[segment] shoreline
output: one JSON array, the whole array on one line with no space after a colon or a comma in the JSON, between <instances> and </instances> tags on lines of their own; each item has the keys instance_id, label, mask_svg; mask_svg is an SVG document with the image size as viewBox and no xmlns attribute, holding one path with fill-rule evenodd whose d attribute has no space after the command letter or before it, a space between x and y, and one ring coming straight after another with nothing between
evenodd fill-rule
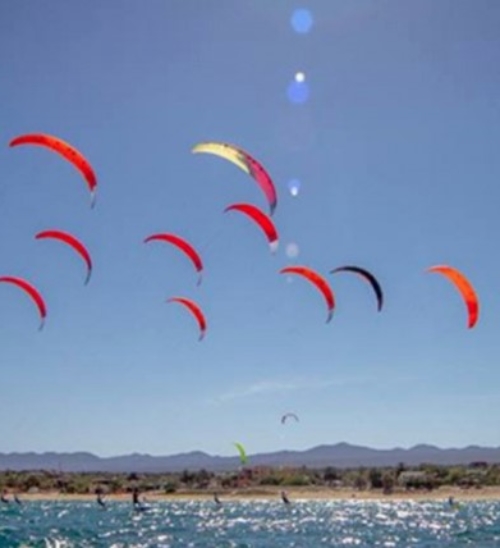
<instances>
[{"instance_id":1,"label":"shoreline","mask_svg":"<svg viewBox=\"0 0 500 548\"><path fill-rule=\"evenodd\" d=\"M389 502L394 501L448 501L449 497L453 497L456 502L465 501L493 501L500 500L500 487L491 487L464 489L448 487L427 491L397 491L391 494L384 494L379 490L359 491L348 489L318 488L320 489L303 488L251 489L191 491L179 492L168 494L156 491L146 492L141 493L141 497L145 498L147 503L175 501L213 501L213 492L217 491L220 501L236 502L241 501L265 501L280 500L281 490L285 490L291 501L344 501L348 500ZM66 494L55 491L46 491L35 493L18 493L19 498L23 501L86 501L93 502L96 498L96 494ZM127 502L131 501L131 493L114 494L104 495L105 501ZM11 498L14 493L8 493L6 497Z\"/></svg>"}]
</instances>

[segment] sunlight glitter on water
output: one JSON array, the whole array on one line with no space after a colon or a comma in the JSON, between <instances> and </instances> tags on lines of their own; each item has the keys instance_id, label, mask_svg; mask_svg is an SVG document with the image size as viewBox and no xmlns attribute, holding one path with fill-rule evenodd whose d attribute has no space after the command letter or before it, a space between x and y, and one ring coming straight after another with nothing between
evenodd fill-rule
<instances>
[{"instance_id":1,"label":"sunlight glitter on water","mask_svg":"<svg viewBox=\"0 0 500 548\"><path fill-rule=\"evenodd\" d=\"M321 501L292 500L290 507L276 501L228 501L223 498L223 505L217 508L211 501L169 502L152 503L149 512L135 513L129 504L111 502L105 511L87 503L26 503L19 509L9 508L1 511L0 546L28 546L32 548L79 547L113 548L194 547L213 548L234 547L269 548L335 546L383 547L452 548L467 545L488 548L498 547L500 539L500 502L466 502L457 510L451 510L445 502L410 503L405 501Z\"/></svg>"}]
</instances>

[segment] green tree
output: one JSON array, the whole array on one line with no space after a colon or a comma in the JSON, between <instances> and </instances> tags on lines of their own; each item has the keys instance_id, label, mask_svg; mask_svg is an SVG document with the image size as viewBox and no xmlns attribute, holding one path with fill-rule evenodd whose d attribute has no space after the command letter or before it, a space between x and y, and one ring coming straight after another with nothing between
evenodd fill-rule
<instances>
[{"instance_id":1,"label":"green tree","mask_svg":"<svg viewBox=\"0 0 500 548\"><path fill-rule=\"evenodd\" d=\"M382 473L379 469L373 468L369 470L369 479L370 485L372 489L379 489L383 488L383 478Z\"/></svg>"},{"instance_id":2,"label":"green tree","mask_svg":"<svg viewBox=\"0 0 500 548\"><path fill-rule=\"evenodd\" d=\"M337 469L331 466L326 468L323 474L323 481L330 483L334 481L338 481L340 479L340 475Z\"/></svg>"},{"instance_id":3,"label":"green tree","mask_svg":"<svg viewBox=\"0 0 500 548\"><path fill-rule=\"evenodd\" d=\"M385 471L383 475L382 476L382 485L384 494L391 494L393 491L395 483L395 480L394 475L392 471Z\"/></svg>"}]
</instances>

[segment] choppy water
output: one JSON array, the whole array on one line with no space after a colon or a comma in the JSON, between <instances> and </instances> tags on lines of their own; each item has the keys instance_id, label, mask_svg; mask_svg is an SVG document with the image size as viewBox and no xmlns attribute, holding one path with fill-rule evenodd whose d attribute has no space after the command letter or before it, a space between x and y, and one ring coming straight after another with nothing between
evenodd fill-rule
<instances>
[{"instance_id":1,"label":"choppy water","mask_svg":"<svg viewBox=\"0 0 500 548\"><path fill-rule=\"evenodd\" d=\"M288 507L279 502L226 502L218 509L212 501L194 502L166 502L151 504L150 511L143 513L133 512L129 503L110 502L104 511L94 502L25 502L22 506L6 505L0 508L0 547L41 547L45 548L94 547L142 547L268 548L294 547L414 547L422 548L476 546L482 548L500 547L500 502L477 502L465 503L457 510L452 510L444 502L377 502L353 501L295 501Z\"/></svg>"}]
</instances>

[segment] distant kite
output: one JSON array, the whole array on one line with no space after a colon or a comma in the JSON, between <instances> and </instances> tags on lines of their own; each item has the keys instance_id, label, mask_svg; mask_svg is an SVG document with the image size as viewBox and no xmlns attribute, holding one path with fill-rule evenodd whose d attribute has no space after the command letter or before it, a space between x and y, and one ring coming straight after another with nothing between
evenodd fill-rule
<instances>
[{"instance_id":1,"label":"distant kite","mask_svg":"<svg viewBox=\"0 0 500 548\"><path fill-rule=\"evenodd\" d=\"M145 244L151 241L161 241L173 244L175 246L186 254L193 264L198 274L198 285L201 283L202 277L203 264L200 256L193 246L184 239L176 235L167 233L161 233L148 236L144 241Z\"/></svg>"},{"instance_id":2,"label":"distant kite","mask_svg":"<svg viewBox=\"0 0 500 548\"><path fill-rule=\"evenodd\" d=\"M193 301L189 299L182 297L173 297L167 300L168 303L175 302L180 304L187 308L195 318L197 321L199 326L200 332L199 340L201 341L205 334L207 326L206 320L204 315L200 307Z\"/></svg>"},{"instance_id":3,"label":"distant kite","mask_svg":"<svg viewBox=\"0 0 500 548\"><path fill-rule=\"evenodd\" d=\"M378 306L378 311L381 311L383 304L383 294L382 289L379 283L372 273L362 268L355 266L342 266L331 270L331 273L335 273L344 271L351 272L355 273L359 275L370 283L376 295Z\"/></svg>"},{"instance_id":4,"label":"distant kite","mask_svg":"<svg viewBox=\"0 0 500 548\"><path fill-rule=\"evenodd\" d=\"M479 310L479 303L477 295L472 285L466 277L461 272L456 269L446 265L438 265L427 269L428 272L439 273L448 278L455 286L461 295L466 305L468 313L468 328L473 328L478 320Z\"/></svg>"},{"instance_id":5,"label":"distant kite","mask_svg":"<svg viewBox=\"0 0 500 548\"><path fill-rule=\"evenodd\" d=\"M218 156L231 162L237 166L253 178L257 183L265 195L270 208L271 217L277 205L277 193L273 182L269 174L260 162L259 162L247 152L239 147L231 144L218 142L204 142L196 144L192 149L192 153L208 153Z\"/></svg>"},{"instance_id":6,"label":"distant kite","mask_svg":"<svg viewBox=\"0 0 500 548\"><path fill-rule=\"evenodd\" d=\"M285 413L281 418L281 423L284 424L288 421L287 420L292 418L297 422L299 422L299 418L298 417L295 413L289 412L287 413Z\"/></svg>"},{"instance_id":7,"label":"distant kite","mask_svg":"<svg viewBox=\"0 0 500 548\"><path fill-rule=\"evenodd\" d=\"M14 138L9 144L10 148L20 145L37 145L45 147L59 154L72 164L83 176L91 193L91 206L93 207L95 203L95 194L97 186L97 178L91 165L81 152L60 138L46 134L26 134Z\"/></svg>"},{"instance_id":8,"label":"distant kite","mask_svg":"<svg viewBox=\"0 0 500 548\"><path fill-rule=\"evenodd\" d=\"M269 243L272 254L275 253L278 247L278 234L274 224L269 216L264 213L258 208L252 205L243 203L239 203L227 207L224 211L226 212L234 210L245 214L259 226L264 233Z\"/></svg>"},{"instance_id":9,"label":"distant kite","mask_svg":"<svg viewBox=\"0 0 500 548\"><path fill-rule=\"evenodd\" d=\"M43 298L39 292L35 287L25 280L21 278L17 277L9 276L0 276L0 282L8 283L12 284L16 286L25 292L33 301L37 307L40 315L41 321L39 328L40 330L43 328L45 319L47 314L47 310L46 305Z\"/></svg>"},{"instance_id":10,"label":"distant kite","mask_svg":"<svg viewBox=\"0 0 500 548\"><path fill-rule=\"evenodd\" d=\"M48 230L37 233L35 237L37 239L43 239L48 238L58 240L66 244L74 249L79 254L86 264L87 268L87 275L85 281L86 285L90 279L92 271L92 261L89 253L85 246L74 236L65 232L57 230Z\"/></svg>"},{"instance_id":11,"label":"distant kite","mask_svg":"<svg viewBox=\"0 0 500 548\"><path fill-rule=\"evenodd\" d=\"M326 302L328 310L327 323L331 321L335 304L334 295L332 290L325 278L310 268L302 266L296 266L294 267L287 267L280 270L280 273L285 274L296 274L305 278L315 286L322 294Z\"/></svg>"},{"instance_id":12,"label":"distant kite","mask_svg":"<svg viewBox=\"0 0 500 548\"><path fill-rule=\"evenodd\" d=\"M234 445L238 451L240 459L240 464L245 465L248 461L248 457L245 449L241 443L235 442Z\"/></svg>"}]
</instances>

